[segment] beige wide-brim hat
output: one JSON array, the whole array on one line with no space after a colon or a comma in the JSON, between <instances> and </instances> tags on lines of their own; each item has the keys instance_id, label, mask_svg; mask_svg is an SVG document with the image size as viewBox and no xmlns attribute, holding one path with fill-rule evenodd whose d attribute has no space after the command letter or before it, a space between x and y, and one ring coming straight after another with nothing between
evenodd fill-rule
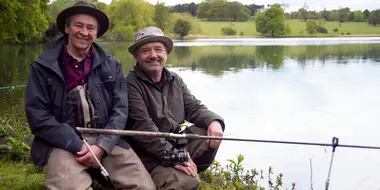
<instances>
[{"instance_id":1,"label":"beige wide-brim hat","mask_svg":"<svg viewBox=\"0 0 380 190\"><path fill-rule=\"evenodd\" d=\"M173 43L172 39L164 35L163 31L159 28L153 26L149 26L142 29L137 32L136 32L134 40L132 45L128 48L129 52L133 55L137 50L140 46L150 42L162 42L165 46L167 50L167 54L168 54L172 51L173 47Z\"/></svg>"},{"instance_id":2,"label":"beige wide-brim hat","mask_svg":"<svg viewBox=\"0 0 380 190\"><path fill-rule=\"evenodd\" d=\"M73 6L66 9L59 13L59 14L56 19L57 26L62 33L65 34L65 23L67 18L75 14L87 14L92 16L95 17L99 24L99 30L97 34L98 37L102 36L108 29L109 27L109 20L106 14L98 8L95 4L85 1L79 1L73 4Z\"/></svg>"}]
</instances>

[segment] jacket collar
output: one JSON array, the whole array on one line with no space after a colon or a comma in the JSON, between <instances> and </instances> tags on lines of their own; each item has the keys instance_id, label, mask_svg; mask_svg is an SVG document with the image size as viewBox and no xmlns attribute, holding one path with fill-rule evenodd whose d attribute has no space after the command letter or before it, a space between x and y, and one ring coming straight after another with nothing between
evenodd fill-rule
<instances>
[{"instance_id":1,"label":"jacket collar","mask_svg":"<svg viewBox=\"0 0 380 190\"><path fill-rule=\"evenodd\" d=\"M65 44L66 36L63 36L59 39L47 49L34 61L52 70L64 81L64 77L59 64L60 64L60 60L62 52L63 49ZM107 57L107 55L105 51L95 43L92 44L93 48L93 53L94 53L93 57L92 68L93 69L99 65L104 62L104 61Z\"/></svg>"},{"instance_id":2,"label":"jacket collar","mask_svg":"<svg viewBox=\"0 0 380 190\"><path fill-rule=\"evenodd\" d=\"M134 71L136 75L136 76L145 81L153 84L154 83L152 79L142 70L138 63L136 63L134 67ZM162 71L163 73L162 77L164 77L163 79L167 81L170 81L174 79L174 77L168 69L164 67Z\"/></svg>"}]
</instances>

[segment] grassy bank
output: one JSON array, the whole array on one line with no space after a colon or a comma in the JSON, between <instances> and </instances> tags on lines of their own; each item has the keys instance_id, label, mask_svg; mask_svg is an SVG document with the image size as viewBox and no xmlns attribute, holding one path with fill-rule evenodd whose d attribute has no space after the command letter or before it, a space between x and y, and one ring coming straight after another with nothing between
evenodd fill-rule
<instances>
[{"instance_id":1,"label":"grassy bank","mask_svg":"<svg viewBox=\"0 0 380 190\"><path fill-rule=\"evenodd\" d=\"M198 38L221 37L239 37L241 32L243 33L243 37L260 37L261 35L256 31L255 22L251 20L246 22L219 22L201 21L200 25L202 33L198 35L190 35L189 38ZM324 27L328 30L328 34L323 34L319 33L312 36L315 37L325 37L348 36L380 36L380 26L376 26L369 25L365 22L347 22L340 25L339 22L333 21L335 22L324 22ZM286 20L285 23L289 25L292 30L290 37L313 37L306 33L306 22L298 20ZM225 27L232 27L236 30L237 34L234 36L225 36L221 33L221 29ZM339 30L336 32L332 31L336 28Z\"/></svg>"}]
</instances>

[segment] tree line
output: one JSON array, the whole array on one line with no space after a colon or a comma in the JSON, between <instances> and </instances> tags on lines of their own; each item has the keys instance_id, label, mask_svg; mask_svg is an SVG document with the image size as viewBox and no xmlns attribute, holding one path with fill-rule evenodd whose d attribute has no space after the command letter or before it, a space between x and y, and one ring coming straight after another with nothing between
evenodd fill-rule
<instances>
[{"instance_id":1,"label":"tree line","mask_svg":"<svg viewBox=\"0 0 380 190\"><path fill-rule=\"evenodd\" d=\"M243 21L254 20L255 24L260 27L257 31L263 34L270 34L273 36L289 33L290 28L283 24L279 25L274 23L282 23L286 19L300 19L306 21L312 19L323 19L327 21L339 21L342 23L348 21L365 21L373 25L380 24L380 9L375 11L363 10L365 11L357 10L352 11L348 8L344 8L336 10L310 11L306 4L296 12L285 13L286 4L281 4L267 5L267 8L263 5L250 4L246 5L236 1L220 0L205 0L200 3L179 4L172 6L167 6L163 3L151 4L143 0L123 0L113 1L108 5L97 0L89 0L107 13L110 19L110 28L106 35L102 37L106 40L131 40L138 29L150 25L155 25L163 29L165 33L173 33L183 37L189 34L197 34L201 33L200 20L217 21ZM76 0L56 0L50 3L49 0L7 0L5 1L0 1L0 43L21 43L44 42L57 38L60 34L55 22L56 16L64 9L71 6ZM277 7L276 16L265 17L265 13L269 11L272 7ZM271 25L276 28L280 28L279 32L261 30L267 25ZM228 33L230 30L224 30Z\"/></svg>"},{"instance_id":2,"label":"tree line","mask_svg":"<svg viewBox=\"0 0 380 190\"><path fill-rule=\"evenodd\" d=\"M321 19L323 19L327 21L338 21L342 23L345 22L359 22L368 21L369 24L375 25L380 23L380 19L379 10L370 11L367 9L363 10L365 11L359 10L351 10L351 9L347 7L338 9L328 10L325 9L320 11L316 11L308 10L309 9L307 5L308 4L304 4L302 8L298 9L298 11L293 11L289 13L285 13L285 17L289 19L297 19L304 20L305 22L310 19L316 20Z\"/></svg>"}]
</instances>

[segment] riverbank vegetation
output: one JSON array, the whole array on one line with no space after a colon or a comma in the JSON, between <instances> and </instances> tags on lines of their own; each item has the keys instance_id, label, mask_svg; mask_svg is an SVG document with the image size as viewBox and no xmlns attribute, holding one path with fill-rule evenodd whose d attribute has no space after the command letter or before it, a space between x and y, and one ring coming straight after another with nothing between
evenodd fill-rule
<instances>
[{"instance_id":1,"label":"riverbank vegetation","mask_svg":"<svg viewBox=\"0 0 380 190\"><path fill-rule=\"evenodd\" d=\"M289 6L285 4L261 5L251 4L245 5L236 1L220 0L205 0L199 3L178 4L174 6L167 6L163 3L151 4L143 0L125 0L113 1L109 5L97 0L90 0L107 13L110 19L110 29L102 39L108 41L132 41L135 31L149 25L155 25L163 29L165 33L174 38L190 38L219 36L236 37L242 36L255 37L274 37L325 36L380 35L380 9L374 10L353 10L346 8L318 11L310 10L306 3L297 11L290 12L285 10ZM55 19L59 12L73 4L76 0L57 0L53 1L45 0L22 1L18 0L0 1L0 43L22 43L46 42L56 39L61 35L55 24Z\"/></svg>"},{"instance_id":2,"label":"riverbank vegetation","mask_svg":"<svg viewBox=\"0 0 380 190\"><path fill-rule=\"evenodd\" d=\"M0 189L17 189L40 190L44 189L44 168L37 167L32 164L30 154L30 147L32 136L25 119L25 115L21 107L14 106L9 112L0 118ZM239 155L227 161L227 165L223 167L219 162L215 161L209 169L200 174L202 181L201 188L205 190L232 190L241 189L262 190L269 189L273 190L282 189L295 189L295 183L285 183L284 177L282 173L275 173L271 166L266 170L248 169L244 168L244 156ZM106 189L94 182L95 189Z\"/></svg>"}]
</instances>

